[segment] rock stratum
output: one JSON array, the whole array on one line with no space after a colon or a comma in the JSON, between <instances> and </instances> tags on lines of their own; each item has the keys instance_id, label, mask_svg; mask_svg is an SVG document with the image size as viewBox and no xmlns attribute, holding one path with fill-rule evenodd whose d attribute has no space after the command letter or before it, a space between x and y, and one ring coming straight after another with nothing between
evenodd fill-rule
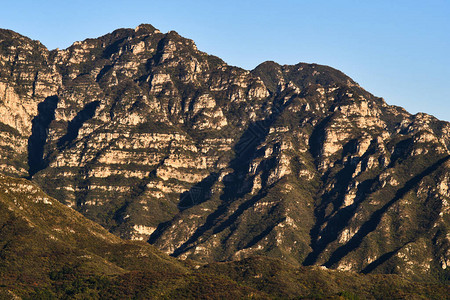
<instances>
[{"instance_id":1,"label":"rock stratum","mask_svg":"<svg viewBox=\"0 0 450 300\"><path fill-rule=\"evenodd\" d=\"M321 265L328 268L366 273L393 273L421 279L447 278L450 264L450 124L423 113L412 115L400 107L389 105L381 98L372 95L343 73L330 67L314 64L281 65L266 61L251 71L228 65L220 59L198 50L193 42L173 32L163 34L150 25L141 25L134 29L120 29L101 37L77 42L67 49L49 51L41 43L7 30L0 30L0 171L5 175L30 179L49 195L124 239L147 241L171 256L205 263L240 260L257 255L281 259L293 265Z\"/></svg>"}]
</instances>

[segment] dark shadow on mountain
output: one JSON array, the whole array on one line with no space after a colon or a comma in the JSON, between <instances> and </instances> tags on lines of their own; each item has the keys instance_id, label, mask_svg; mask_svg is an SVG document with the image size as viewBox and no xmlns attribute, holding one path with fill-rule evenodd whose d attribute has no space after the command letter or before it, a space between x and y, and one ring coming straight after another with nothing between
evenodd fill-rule
<instances>
[{"instance_id":1,"label":"dark shadow on mountain","mask_svg":"<svg viewBox=\"0 0 450 300\"><path fill-rule=\"evenodd\" d=\"M152 58L148 63L147 67L150 68L154 65L159 64L162 62L162 57L166 43L169 39L167 36L165 36L160 40L159 40L156 48L156 52Z\"/></svg>"},{"instance_id":2,"label":"dark shadow on mountain","mask_svg":"<svg viewBox=\"0 0 450 300\"><path fill-rule=\"evenodd\" d=\"M99 82L108 71L112 69L113 65L105 65L100 71L96 77L96 82Z\"/></svg>"},{"instance_id":3,"label":"dark shadow on mountain","mask_svg":"<svg viewBox=\"0 0 450 300\"><path fill-rule=\"evenodd\" d=\"M137 199L142 196L146 193L148 189L147 187L150 181L156 177L156 173L157 169L161 167L168 158L170 154L166 153L166 154L151 171L150 171L148 175L141 179L139 181L136 185L131 187L130 191L127 194L124 201L120 204L119 208L115 211L112 218L118 225L112 226L110 231L113 232L120 229L121 225L119 224L123 224L129 208L132 203L133 199ZM166 152L170 152L170 144Z\"/></svg>"},{"instance_id":4,"label":"dark shadow on mountain","mask_svg":"<svg viewBox=\"0 0 450 300\"><path fill-rule=\"evenodd\" d=\"M221 232L236 221L240 215L249 208L253 206L256 202L263 198L267 195L267 192L262 192L241 204L229 217L224 220L213 230L213 234L216 234Z\"/></svg>"},{"instance_id":5,"label":"dark shadow on mountain","mask_svg":"<svg viewBox=\"0 0 450 300\"><path fill-rule=\"evenodd\" d=\"M224 188L221 197L222 203L213 213L209 214L204 224L197 229L186 242L176 249L172 255L176 257L187 250L205 233L212 230L214 234L220 232L235 221L244 211L266 196L267 191L259 193L243 203L228 217L223 219L227 212L230 204L235 200L243 197L251 192L252 186L248 184L245 179L252 159L264 154L264 149L257 150L258 146L265 140L269 132L270 127L277 119L281 113L291 102L291 99L282 105L273 107L270 115L265 119L251 123L247 129L241 136L234 148L236 156L230 163L229 167L234 171L223 178Z\"/></svg>"},{"instance_id":6,"label":"dark shadow on mountain","mask_svg":"<svg viewBox=\"0 0 450 300\"><path fill-rule=\"evenodd\" d=\"M196 205L198 205L210 199L212 186L216 183L219 176L218 173L213 172L200 182L196 184L187 191L181 194L179 199L178 208L181 211Z\"/></svg>"},{"instance_id":7,"label":"dark shadow on mountain","mask_svg":"<svg viewBox=\"0 0 450 300\"><path fill-rule=\"evenodd\" d=\"M132 199L136 199L145 193L147 189L147 185L151 179L156 176L156 168L149 173L149 175L139 180L139 181L136 185L131 187L129 193L125 199L120 205L118 209L115 211L112 219L118 224L123 223L128 212L129 207L132 202ZM117 229L117 226L113 226L110 231L113 232Z\"/></svg>"},{"instance_id":8,"label":"dark shadow on mountain","mask_svg":"<svg viewBox=\"0 0 450 300\"><path fill-rule=\"evenodd\" d=\"M401 163L403 157L407 157L409 152L411 151L414 144L414 142L413 138L408 138L397 143L394 147L393 153L392 154L390 158L390 162L388 168L394 167L393 166L397 163Z\"/></svg>"},{"instance_id":9,"label":"dark shadow on mountain","mask_svg":"<svg viewBox=\"0 0 450 300\"><path fill-rule=\"evenodd\" d=\"M420 212L417 216L417 222L415 222L416 227L408 231L412 235L402 235L402 238L396 239L396 243L392 246L394 248L395 244L400 245L393 250L383 254L377 259L366 266L360 273L367 274L371 272L386 262L407 245L416 241L420 237L429 235L436 222L439 217L439 213L442 208L442 202L439 197L435 197L431 194L429 194L426 200L422 202L423 208L418 210Z\"/></svg>"},{"instance_id":10,"label":"dark shadow on mountain","mask_svg":"<svg viewBox=\"0 0 450 300\"><path fill-rule=\"evenodd\" d=\"M109 59L113 54L117 53L122 45L121 44L129 37L127 36L120 38L109 45L105 48L102 54L102 57L106 59Z\"/></svg>"},{"instance_id":11,"label":"dark shadow on mountain","mask_svg":"<svg viewBox=\"0 0 450 300\"><path fill-rule=\"evenodd\" d=\"M251 248L252 247L262 240L268 235L272 232L273 229L286 220L286 217L283 217L271 224L267 227L260 233L253 238L252 239L250 242L245 245L243 249Z\"/></svg>"},{"instance_id":12,"label":"dark shadow on mountain","mask_svg":"<svg viewBox=\"0 0 450 300\"><path fill-rule=\"evenodd\" d=\"M315 160L316 166L318 165L318 157L320 156L323 142L324 141L325 133L325 129L328 124L330 121L332 116L330 115L325 118L317 124L313 130L313 131L310 136L309 141L310 151L312 155Z\"/></svg>"},{"instance_id":13,"label":"dark shadow on mountain","mask_svg":"<svg viewBox=\"0 0 450 300\"><path fill-rule=\"evenodd\" d=\"M344 245L333 252L329 259L324 265L326 267L331 267L338 262L349 253L359 247L365 237L370 233L375 230L380 222L383 215L391 206L403 197L410 191L425 177L429 175L450 158L450 155L440 159L432 165L405 183L403 187L398 190L394 198L392 199L379 209L372 214L368 221L363 224L355 235Z\"/></svg>"},{"instance_id":14,"label":"dark shadow on mountain","mask_svg":"<svg viewBox=\"0 0 450 300\"><path fill-rule=\"evenodd\" d=\"M361 272L362 274L366 274L370 273L378 267L387 261L396 254L397 254L399 250L401 250L403 246L397 248L392 251L386 253L382 255L377 259L365 267Z\"/></svg>"},{"instance_id":15,"label":"dark shadow on mountain","mask_svg":"<svg viewBox=\"0 0 450 300\"><path fill-rule=\"evenodd\" d=\"M152 233L147 241L148 243L153 244L156 242L159 237L163 234L165 230L169 228L172 223L171 221L167 221L165 222L159 223L155 231Z\"/></svg>"},{"instance_id":16,"label":"dark shadow on mountain","mask_svg":"<svg viewBox=\"0 0 450 300\"><path fill-rule=\"evenodd\" d=\"M204 224L198 228L192 236L184 243L173 252L172 256L176 257L194 246L193 244L205 233L210 230L213 230L211 234L215 234L220 232L226 228L235 221L240 214L266 195L266 193L263 193L253 197L249 200L240 205L236 211L228 218L224 220L220 218L227 210L229 206L229 203L224 203L218 207L215 211L208 216ZM213 227L218 226L215 228Z\"/></svg>"},{"instance_id":17,"label":"dark shadow on mountain","mask_svg":"<svg viewBox=\"0 0 450 300\"><path fill-rule=\"evenodd\" d=\"M38 115L32 119L32 133L28 140L28 156L29 176L29 180L35 174L46 167L48 163L45 161L44 154L44 150L48 135L49 126L55 118L55 112L59 99L57 96L50 96L38 105Z\"/></svg>"},{"instance_id":18,"label":"dark shadow on mountain","mask_svg":"<svg viewBox=\"0 0 450 300\"><path fill-rule=\"evenodd\" d=\"M89 103L85 105L83 109L68 123L67 132L64 136L59 139L57 143L57 147L61 149L69 145L78 137L79 131L85 122L89 120L94 117L96 110L101 102L97 100Z\"/></svg>"},{"instance_id":19,"label":"dark shadow on mountain","mask_svg":"<svg viewBox=\"0 0 450 300\"><path fill-rule=\"evenodd\" d=\"M258 149L259 145L266 140L270 128L284 110L292 102L292 98L285 103L280 105L274 104L271 115L265 119L251 123L246 130L241 136L234 149L237 156L230 162L230 167L233 171L224 178L224 191L221 197L223 201L228 202L241 197L251 192L252 186L246 184L244 180L248 172L250 164L253 159L264 155L264 149ZM273 160L266 162L266 173L262 174L262 179L268 176L267 169L273 167L275 163ZM279 145L275 145L274 153L279 151Z\"/></svg>"},{"instance_id":20,"label":"dark shadow on mountain","mask_svg":"<svg viewBox=\"0 0 450 300\"><path fill-rule=\"evenodd\" d=\"M333 189L329 192L323 195L320 203L314 211L316 222L310 232L312 253L311 251L302 263L305 265L311 265L315 264L321 253L325 250L327 246L338 238L340 231L346 227L358 208L360 204L365 198L367 192L377 180L373 179L369 179L364 181L359 184L354 203L346 207L342 208L347 189L353 178L353 174L356 168L355 164L350 162L343 167L335 176L336 182ZM343 151L341 163L343 163L346 156L355 153L356 150L357 140L355 139L346 143L343 147ZM329 205L333 205L333 211L327 214L327 209ZM360 160L374 152L368 151Z\"/></svg>"}]
</instances>

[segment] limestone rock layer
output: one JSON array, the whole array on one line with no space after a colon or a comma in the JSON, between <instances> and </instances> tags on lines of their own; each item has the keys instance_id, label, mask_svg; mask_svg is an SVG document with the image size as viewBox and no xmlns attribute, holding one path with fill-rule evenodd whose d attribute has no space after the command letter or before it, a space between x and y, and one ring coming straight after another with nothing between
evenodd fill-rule
<instances>
[{"instance_id":1,"label":"limestone rock layer","mask_svg":"<svg viewBox=\"0 0 450 300\"><path fill-rule=\"evenodd\" d=\"M67 49L49 51L42 44L7 30L0 30L0 171L7 175L30 178L48 194L85 215L120 237L148 241L173 256L207 262L239 259L254 255L266 255L281 258L294 263L363 272L394 273L426 277L440 276L450 264L449 204L450 200L450 124L423 113L413 115L372 95L339 70L315 64L281 65L267 61L251 71L228 65L220 59L199 51L193 42L173 32L163 34L150 25L141 25L134 29L120 29L104 36L75 43Z\"/></svg>"}]
</instances>

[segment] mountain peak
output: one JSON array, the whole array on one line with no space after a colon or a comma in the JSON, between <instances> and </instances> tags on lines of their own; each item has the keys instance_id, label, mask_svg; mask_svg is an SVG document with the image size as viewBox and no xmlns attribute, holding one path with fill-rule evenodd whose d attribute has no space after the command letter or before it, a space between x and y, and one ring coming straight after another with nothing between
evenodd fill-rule
<instances>
[{"instance_id":1,"label":"mountain peak","mask_svg":"<svg viewBox=\"0 0 450 300\"><path fill-rule=\"evenodd\" d=\"M144 34L160 33L160 31L153 26L149 24L140 24L135 28L135 32L137 33Z\"/></svg>"},{"instance_id":2,"label":"mountain peak","mask_svg":"<svg viewBox=\"0 0 450 300\"><path fill-rule=\"evenodd\" d=\"M148 241L173 256L206 262L236 260L255 255L275 256L297 264L315 264L337 269L365 272L412 274L429 279L445 271L450 263L448 232L448 201L450 187L447 158L450 153L450 124L420 115L414 116L375 97L342 72L331 67L315 64L280 65L270 61L261 64L251 72L228 65L218 58L196 50L193 42L174 33L160 34L153 26L144 24L134 29L120 29L96 39L90 39L64 50L49 53L27 40L18 45L2 42L0 61L0 168L7 174L24 177L29 176L51 196L80 212L122 238Z\"/></svg>"}]
</instances>

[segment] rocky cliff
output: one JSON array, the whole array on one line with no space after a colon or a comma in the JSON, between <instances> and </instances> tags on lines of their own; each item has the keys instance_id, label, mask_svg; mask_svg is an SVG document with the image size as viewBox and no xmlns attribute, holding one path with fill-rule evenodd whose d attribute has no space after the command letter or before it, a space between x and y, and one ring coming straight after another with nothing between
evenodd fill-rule
<instances>
[{"instance_id":1,"label":"rocky cliff","mask_svg":"<svg viewBox=\"0 0 450 300\"><path fill-rule=\"evenodd\" d=\"M141 25L134 29L120 29L99 38L77 42L67 49L49 51L41 44L8 30L0 30L0 168L4 174L30 178L52 196L123 238L148 241L170 255L206 262L241 259L252 255L264 255L284 259L294 264L317 265L366 273L396 273L426 278L447 276L450 260L449 209L450 193L450 124L423 113L413 115L370 94L342 72L326 66L302 63L289 67L266 61L250 72L227 64L220 59L197 50L195 44L173 32L163 34L150 25Z\"/></svg>"}]
</instances>

